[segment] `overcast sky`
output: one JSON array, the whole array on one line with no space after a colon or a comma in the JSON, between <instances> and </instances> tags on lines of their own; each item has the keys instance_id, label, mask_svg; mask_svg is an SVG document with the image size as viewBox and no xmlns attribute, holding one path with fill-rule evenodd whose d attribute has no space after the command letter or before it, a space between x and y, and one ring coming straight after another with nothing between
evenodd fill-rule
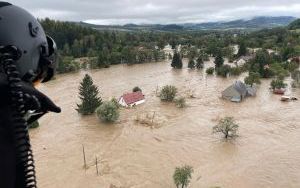
<instances>
[{"instance_id":1,"label":"overcast sky","mask_svg":"<svg viewBox=\"0 0 300 188\"><path fill-rule=\"evenodd\" d=\"M251 18L255 16L291 16L300 17L300 0L148 0L150 1L142 0L8 0L14 4L23 7L39 18L43 18L48 17L53 19L71 21L83 21L98 24L102 24L151 23L159 23L163 24L178 23L197 23L215 21L226 21L238 19L244 19Z\"/></svg>"}]
</instances>

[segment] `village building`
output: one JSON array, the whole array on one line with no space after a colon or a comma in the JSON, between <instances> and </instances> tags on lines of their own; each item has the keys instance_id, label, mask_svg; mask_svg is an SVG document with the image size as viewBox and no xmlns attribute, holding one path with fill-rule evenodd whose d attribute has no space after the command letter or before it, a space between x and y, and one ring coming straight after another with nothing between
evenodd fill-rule
<instances>
[{"instance_id":1,"label":"village building","mask_svg":"<svg viewBox=\"0 0 300 188\"><path fill-rule=\"evenodd\" d=\"M288 63L293 62L300 63L300 56L294 56L296 57L292 57L287 60L287 62L290 62Z\"/></svg>"},{"instance_id":2,"label":"village building","mask_svg":"<svg viewBox=\"0 0 300 188\"><path fill-rule=\"evenodd\" d=\"M174 51L169 43L167 46L165 46L164 50L163 48L164 53L168 55L169 54L173 56L174 55Z\"/></svg>"},{"instance_id":3,"label":"village building","mask_svg":"<svg viewBox=\"0 0 300 188\"><path fill-rule=\"evenodd\" d=\"M255 54L257 51L262 50L262 48L247 48L249 53L251 54ZM277 50L270 49L266 49L270 56L272 54L278 55L278 54Z\"/></svg>"},{"instance_id":4,"label":"village building","mask_svg":"<svg viewBox=\"0 0 300 188\"><path fill-rule=\"evenodd\" d=\"M130 93L129 93L122 95L119 99L118 103L122 106L127 107L131 107L141 104L145 102L145 97L141 91L136 92Z\"/></svg>"},{"instance_id":5,"label":"village building","mask_svg":"<svg viewBox=\"0 0 300 188\"><path fill-rule=\"evenodd\" d=\"M236 55L238 54L239 49L239 45L231 45L230 47L234 48L233 49L233 54Z\"/></svg>"},{"instance_id":6,"label":"village building","mask_svg":"<svg viewBox=\"0 0 300 188\"><path fill-rule=\"evenodd\" d=\"M247 62L253 58L253 55L248 55L246 56L242 56L235 61L234 60L234 64L238 67L240 67L247 63Z\"/></svg>"},{"instance_id":7,"label":"village building","mask_svg":"<svg viewBox=\"0 0 300 188\"><path fill-rule=\"evenodd\" d=\"M222 98L229 100L233 102L240 102L244 99L249 96L255 96L256 94L256 89L253 87L248 86L242 82L240 81L236 81L236 82L227 88L222 92Z\"/></svg>"}]
</instances>

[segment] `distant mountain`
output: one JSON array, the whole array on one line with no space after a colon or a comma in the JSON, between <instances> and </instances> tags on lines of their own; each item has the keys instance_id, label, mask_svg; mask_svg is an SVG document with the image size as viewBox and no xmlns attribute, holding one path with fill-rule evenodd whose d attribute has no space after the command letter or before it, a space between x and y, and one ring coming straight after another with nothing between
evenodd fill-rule
<instances>
[{"instance_id":1,"label":"distant mountain","mask_svg":"<svg viewBox=\"0 0 300 188\"><path fill-rule=\"evenodd\" d=\"M241 19L227 22L217 22L199 23L171 24L166 25L158 24L143 24L139 25L135 24L127 24L122 26L118 25L95 25L82 22L78 23L81 25L91 27L100 30L119 30L134 31L138 30L167 31L193 30L219 30L242 29L259 29L279 27L283 26L287 26L298 18L287 16L281 16L279 17L255 17L252 19L245 20Z\"/></svg>"},{"instance_id":2,"label":"distant mountain","mask_svg":"<svg viewBox=\"0 0 300 188\"><path fill-rule=\"evenodd\" d=\"M296 19L295 17L289 17L283 16L281 17L256 17L252 19L246 20L241 20L243 19L226 22L216 22L204 23L187 25L186 29L187 28L192 29L242 29L255 29L270 28L282 26L286 26Z\"/></svg>"},{"instance_id":3,"label":"distant mountain","mask_svg":"<svg viewBox=\"0 0 300 188\"><path fill-rule=\"evenodd\" d=\"M289 24L289 29L291 30L300 29L300 19L298 19Z\"/></svg>"}]
</instances>

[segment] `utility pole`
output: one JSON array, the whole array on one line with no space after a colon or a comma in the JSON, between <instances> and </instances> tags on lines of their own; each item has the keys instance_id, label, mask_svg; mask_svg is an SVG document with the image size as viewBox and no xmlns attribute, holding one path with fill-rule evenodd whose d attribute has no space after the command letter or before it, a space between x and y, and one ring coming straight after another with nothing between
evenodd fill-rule
<instances>
[{"instance_id":1,"label":"utility pole","mask_svg":"<svg viewBox=\"0 0 300 188\"><path fill-rule=\"evenodd\" d=\"M99 175L98 164L98 159L96 155L96 169L97 175Z\"/></svg>"},{"instance_id":2,"label":"utility pole","mask_svg":"<svg viewBox=\"0 0 300 188\"><path fill-rule=\"evenodd\" d=\"M87 167L86 162L86 158L84 145L82 145L83 152L84 166L85 170Z\"/></svg>"}]
</instances>

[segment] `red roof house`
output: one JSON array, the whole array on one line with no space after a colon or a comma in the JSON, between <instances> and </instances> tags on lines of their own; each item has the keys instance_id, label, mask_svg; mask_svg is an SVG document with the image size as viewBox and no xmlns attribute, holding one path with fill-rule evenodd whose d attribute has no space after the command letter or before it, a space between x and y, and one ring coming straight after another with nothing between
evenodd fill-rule
<instances>
[{"instance_id":1,"label":"red roof house","mask_svg":"<svg viewBox=\"0 0 300 188\"><path fill-rule=\"evenodd\" d=\"M280 95L284 95L284 94L286 90L283 88L277 89L279 88L275 88L273 91L274 94Z\"/></svg>"},{"instance_id":2,"label":"red roof house","mask_svg":"<svg viewBox=\"0 0 300 188\"><path fill-rule=\"evenodd\" d=\"M121 96L119 100L119 104L125 107L130 107L141 104L145 102L145 97L142 92L138 91L138 92L129 93L125 94L122 96Z\"/></svg>"}]
</instances>

